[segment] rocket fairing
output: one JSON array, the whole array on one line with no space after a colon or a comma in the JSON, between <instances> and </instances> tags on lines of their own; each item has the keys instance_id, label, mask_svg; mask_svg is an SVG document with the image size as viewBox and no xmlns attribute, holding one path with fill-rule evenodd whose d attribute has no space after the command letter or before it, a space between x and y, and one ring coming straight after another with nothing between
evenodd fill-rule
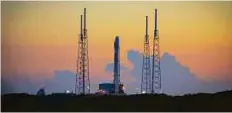
<instances>
[{"instance_id":1,"label":"rocket fairing","mask_svg":"<svg viewBox=\"0 0 232 113\"><path fill-rule=\"evenodd\" d=\"M114 42L114 81L115 89L115 93L119 93L120 79L120 49L119 42L119 38L117 35Z\"/></svg>"},{"instance_id":2,"label":"rocket fairing","mask_svg":"<svg viewBox=\"0 0 232 113\"><path fill-rule=\"evenodd\" d=\"M116 36L114 43L115 52L117 52L119 49L119 38L120 37Z\"/></svg>"}]
</instances>

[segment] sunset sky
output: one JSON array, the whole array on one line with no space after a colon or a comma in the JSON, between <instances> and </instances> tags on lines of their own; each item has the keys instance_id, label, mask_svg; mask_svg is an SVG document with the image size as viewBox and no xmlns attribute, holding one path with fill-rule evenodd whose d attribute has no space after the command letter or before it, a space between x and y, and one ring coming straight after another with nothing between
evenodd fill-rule
<instances>
[{"instance_id":1,"label":"sunset sky","mask_svg":"<svg viewBox=\"0 0 232 113\"><path fill-rule=\"evenodd\" d=\"M221 80L226 79L232 81L232 11L232 2L196 2L159 2L155 1L151 2L88 2L74 1L70 2L58 1L31 2L27 1L22 2L7 2L1 2L1 14L2 60L2 76L24 76L36 79L51 78L56 70L70 70L75 72L76 65L77 43L80 25L80 16L83 12L83 8L87 8L87 26L89 42L90 72L91 79L100 79L105 80L112 79L110 73L105 72L105 66L109 63L113 62L113 43L116 35L120 36L121 63L130 68L134 67L127 59L127 52L132 49L142 52L145 32L145 16L148 16L149 24L149 34L151 39L153 37L154 23L154 9L158 8L158 25L160 40L161 55L165 52L172 54L183 65L187 67L201 79L206 80L216 79Z\"/></svg>"}]
</instances>

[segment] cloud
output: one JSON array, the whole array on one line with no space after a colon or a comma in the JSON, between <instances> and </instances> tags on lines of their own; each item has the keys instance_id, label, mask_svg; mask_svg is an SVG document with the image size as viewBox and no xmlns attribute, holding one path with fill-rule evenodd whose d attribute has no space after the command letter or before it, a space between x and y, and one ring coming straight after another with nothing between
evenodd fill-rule
<instances>
[{"instance_id":1,"label":"cloud","mask_svg":"<svg viewBox=\"0 0 232 113\"><path fill-rule=\"evenodd\" d=\"M166 52L161 58L161 65L162 85L162 89L164 93L171 95L181 95L191 93L200 93L198 92L212 93L220 91L228 90L232 89L232 84L225 81L216 81L206 82L199 80L195 74L191 72L189 68L180 64L175 58L176 57ZM141 80L142 59L142 54L137 51L133 50L129 50L127 54L127 59L133 64L133 68L134 69L130 70L126 68L129 73L130 73L129 75L127 71L127 76L126 76L121 73L121 76L125 76L124 78L129 77L131 76L135 78L135 81L128 84L127 81L124 80L128 88L127 89L129 93L134 93L139 91L135 88L140 88ZM106 67L107 72L109 67L113 67L112 63L111 63L106 66ZM125 67L125 66L121 64L121 67Z\"/></svg>"},{"instance_id":2,"label":"cloud","mask_svg":"<svg viewBox=\"0 0 232 113\"><path fill-rule=\"evenodd\" d=\"M46 83L45 89L46 93L64 93L66 90L75 91L74 87L75 85L76 79L75 75L77 75L71 71L65 70L60 70L58 71L54 71L54 76L50 79L46 80L45 85Z\"/></svg>"},{"instance_id":3,"label":"cloud","mask_svg":"<svg viewBox=\"0 0 232 113\"><path fill-rule=\"evenodd\" d=\"M47 80L46 82L46 86L45 90L48 94L53 93L62 93L66 91L67 90L69 90L75 92L76 75L76 73L68 70L58 70L54 72L54 76L52 78ZM99 80L97 79L92 78L92 80L90 75L90 77L90 88L91 88L90 92L92 93L96 92L98 88Z\"/></svg>"},{"instance_id":4,"label":"cloud","mask_svg":"<svg viewBox=\"0 0 232 113\"><path fill-rule=\"evenodd\" d=\"M188 68L180 64L175 58L175 57L168 53L164 53L161 59L161 64L162 84L163 92L167 94L174 95L180 95L188 93L208 92L212 93L232 89L232 83L224 81L218 81L204 82L196 78L195 74L191 72ZM74 90L75 84L75 72L67 70L60 70L54 71L54 75L52 78L44 80L36 80L29 77L29 75L17 75L12 76L3 74L1 81L1 88L2 86L1 92L2 94L7 93L23 93L25 92L35 94L40 89L42 84L45 84L45 89L46 93L60 93L66 90ZM142 58L142 54L137 51L131 50L127 52L127 58L133 65L133 69L130 69L123 65L121 65L122 70L121 73L121 79L126 87L126 92L130 94L140 91L135 88L139 88L141 83L141 74ZM90 75L91 87L91 93L95 92L98 88L98 84L103 80L98 78L92 78ZM112 73L112 63L106 66L106 71L110 71L110 67ZM40 76L39 74L35 76Z\"/></svg>"},{"instance_id":5,"label":"cloud","mask_svg":"<svg viewBox=\"0 0 232 113\"><path fill-rule=\"evenodd\" d=\"M14 86L13 88L12 84L10 84L8 80L4 77L2 75L1 82L1 94L10 93L14 92Z\"/></svg>"},{"instance_id":6,"label":"cloud","mask_svg":"<svg viewBox=\"0 0 232 113\"><path fill-rule=\"evenodd\" d=\"M172 95L178 94L195 93L199 87L200 83L200 79L199 81L194 74L190 72L190 70L186 67L182 66L181 64L176 61L175 57L171 55L168 53L164 53L162 57L161 58L161 64L162 82L162 88L165 93L170 94L174 94Z\"/></svg>"},{"instance_id":7,"label":"cloud","mask_svg":"<svg viewBox=\"0 0 232 113\"><path fill-rule=\"evenodd\" d=\"M36 94L39 89L43 87L45 88L45 92L46 94L57 93L64 93L66 89L67 90L70 90L74 92L76 79L76 73L68 70L56 70L58 71L54 71L54 73L53 77L49 79L37 80L27 77L20 75L22 76L2 76L1 83L1 92L2 94L13 93L25 93ZM91 81L90 88L91 86L91 90L92 94L94 91L95 93L98 88L99 80L97 79L90 79Z\"/></svg>"},{"instance_id":8,"label":"cloud","mask_svg":"<svg viewBox=\"0 0 232 113\"><path fill-rule=\"evenodd\" d=\"M110 63L106 65L105 70L107 72L113 73L111 72L113 72L114 64L115 63ZM126 71L130 69L122 64L120 64L120 71Z\"/></svg>"},{"instance_id":9,"label":"cloud","mask_svg":"<svg viewBox=\"0 0 232 113\"><path fill-rule=\"evenodd\" d=\"M133 69L131 71L132 75L137 78L142 78L141 77L142 69L142 57L143 59L142 55L143 54L141 54L137 51L133 50L129 50L127 54L127 58L133 65ZM137 80L140 81L139 79Z\"/></svg>"},{"instance_id":10,"label":"cloud","mask_svg":"<svg viewBox=\"0 0 232 113\"><path fill-rule=\"evenodd\" d=\"M196 78L196 75L191 72L188 68L180 64L175 58L175 57L168 53L164 53L162 57L161 58L161 66L162 84L162 88L164 93L172 95L181 95L189 93L208 92L212 92L210 93L226 90L232 89L232 85L231 83L227 83L223 81L204 82ZM141 55L138 51L130 50L129 50L127 55L127 59L132 63L134 67L131 71L131 74L135 77L137 81L132 85L134 85L138 86L138 82L139 84L141 79L142 59L142 53Z\"/></svg>"},{"instance_id":11,"label":"cloud","mask_svg":"<svg viewBox=\"0 0 232 113\"><path fill-rule=\"evenodd\" d=\"M20 75L16 76L4 75L3 77L2 75L1 82L1 94L12 93L24 93L35 94L40 86L41 86L40 81L32 79L32 78L27 77Z\"/></svg>"}]
</instances>

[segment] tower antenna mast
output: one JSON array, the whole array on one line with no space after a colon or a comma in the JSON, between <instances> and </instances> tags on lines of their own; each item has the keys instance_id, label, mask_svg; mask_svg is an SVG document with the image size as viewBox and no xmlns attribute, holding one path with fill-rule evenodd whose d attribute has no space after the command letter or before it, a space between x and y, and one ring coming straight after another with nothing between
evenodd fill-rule
<instances>
[{"instance_id":1,"label":"tower antenna mast","mask_svg":"<svg viewBox=\"0 0 232 113\"><path fill-rule=\"evenodd\" d=\"M78 44L77 63L76 76L75 93L78 94L89 94L90 92L90 87L89 70L89 64L88 47L88 40L86 24L86 8L84 8L84 18L82 22L82 14L81 17L81 22L80 33L79 37L80 36ZM84 28L81 27L83 27L82 24L84 24Z\"/></svg>"},{"instance_id":2,"label":"tower antenna mast","mask_svg":"<svg viewBox=\"0 0 232 113\"><path fill-rule=\"evenodd\" d=\"M150 64L151 66L150 57L150 47L149 42L148 27L148 16L146 16L146 26L145 31L144 46L143 61L142 70L142 74L141 89L141 93L151 93L151 69Z\"/></svg>"},{"instance_id":3,"label":"tower antenna mast","mask_svg":"<svg viewBox=\"0 0 232 113\"><path fill-rule=\"evenodd\" d=\"M160 55L159 40L159 36L157 26L157 9L155 9L155 27L154 32L153 47L152 63L152 94L157 93L161 93L161 76L160 61Z\"/></svg>"}]
</instances>

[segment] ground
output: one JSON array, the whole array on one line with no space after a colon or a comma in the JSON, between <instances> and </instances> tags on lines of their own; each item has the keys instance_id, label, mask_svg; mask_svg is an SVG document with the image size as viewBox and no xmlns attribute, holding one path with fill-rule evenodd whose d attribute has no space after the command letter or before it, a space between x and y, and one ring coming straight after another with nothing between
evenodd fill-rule
<instances>
[{"instance_id":1,"label":"ground","mask_svg":"<svg viewBox=\"0 0 232 113\"><path fill-rule=\"evenodd\" d=\"M19 111L23 112L32 111L30 112L36 111L40 112L45 111L49 112L50 111L57 112L61 111L65 112L74 111L72 112L79 111L86 111L90 112L99 111L129 111L133 112L140 111L166 111L166 112L170 111L174 111L178 112L183 111L187 112L196 111L206 111L210 112L217 111L225 112L228 111L232 112L231 101L232 103L232 91L227 91L214 94L200 94L180 96L175 96L175 97L164 95L141 95L119 96L96 96L94 95L80 96L61 94L56 94L44 96L39 96L24 94L14 94L2 95L2 102L1 107L3 112L6 111L15 112Z\"/></svg>"}]
</instances>

